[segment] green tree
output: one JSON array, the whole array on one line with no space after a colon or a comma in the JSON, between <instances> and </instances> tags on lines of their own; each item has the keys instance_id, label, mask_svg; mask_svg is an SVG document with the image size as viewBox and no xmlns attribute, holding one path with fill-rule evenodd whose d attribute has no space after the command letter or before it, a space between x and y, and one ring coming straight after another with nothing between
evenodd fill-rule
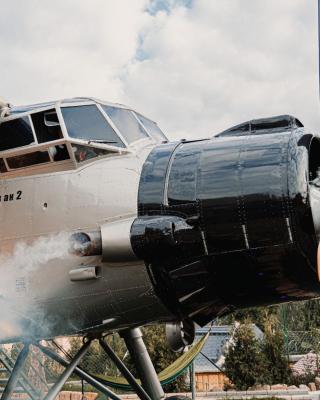
<instances>
[{"instance_id":1,"label":"green tree","mask_svg":"<svg viewBox=\"0 0 320 400\"><path fill-rule=\"evenodd\" d=\"M176 353L171 350L168 345L165 333L165 324L159 324L155 325L147 326L142 328L143 338L157 373L161 372L161 371L167 367L177 359L182 353ZM186 387L186 375L184 374L174 381L167 385L165 385L164 390L167 392L176 392L188 390L188 387ZM129 368L136 373L135 367L129 359Z\"/></svg>"},{"instance_id":2,"label":"green tree","mask_svg":"<svg viewBox=\"0 0 320 400\"><path fill-rule=\"evenodd\" d=\"M102 374L114 376L119 374L116 368L105 352L102 348L97 340L94 340L91 344L89 349L81 361L80 366L84 369L90 373L95 374ZM125 346L122 339L117 335L110 335L105 339L111 347L117 354L121 359L125 353ZM70 353L73 357L83 344L81 337L72 337L70 340Z\"/></svg>"},{"instance_id":3,"label":"green tree","mask_svg":"<svg viewBox=\"0 0 320 400\"><path fill-rule=\"evenodd\" d=\"M279 306L269 306L267 307L252 307L244 309L239 309L230 314L219 318L215 323L218 325L228 325L233 324L236 322L243 322L249 319L262 330L264 329L264 325L266 318L276 315L277 317L279 313Z\"/></svg>"},{"instance_id":4,"label":"green tree","mask_svg":"<svg viewBox=\"0 0 320 400\"><path fill-rule=\"evenodd\" d=\"M279 320L275 315L265 320L264 327L264 337L262 343L261 343L266 365L264 376L264 383L272 384L289 382L291 376L291 372L285 350L284 336L280 326Z\"/></svg>"},{"instance_id":5,"label":"green tree","mask_svg":"<svg viewBox=\"0 0 320 400\"><path fill-rule=\"evenodd\" d=\"M155 368L158 373L167 367L181 355L180 353L175 353L168 347L165 332L165 325L157 325L147 326L142 328L143 338ZM115 376L119 376L120 373L96 340L91 345L89 350L83 358L80 364L87 372ZM129 356L123 339L117 334L109 335L106 339L109 345L124 362L133 374L137 377L137 372L134 364ZM164 387L164 391L182 391L186 390L185 375L183 375ZM82 345L82 338L78 337L74 337L70 339L70 354L75 355Z\"/></svg>"},{"instance_id":6,"label":"green tree","mask_svg":"<svg viewBox=\"0 0 320 400\"><path fill-rule=\"evenodd\" d=\"M225 360L225 373L238 390L244 390L251 386L263 383L264 373L266 366L266 361L264 355L261 350L261 345L260 340L255 337L252 327L252 325L249 320L245 320L244 323L238 326L233 337L233 342L228 349Z\"/></svg>"}]
</instances>

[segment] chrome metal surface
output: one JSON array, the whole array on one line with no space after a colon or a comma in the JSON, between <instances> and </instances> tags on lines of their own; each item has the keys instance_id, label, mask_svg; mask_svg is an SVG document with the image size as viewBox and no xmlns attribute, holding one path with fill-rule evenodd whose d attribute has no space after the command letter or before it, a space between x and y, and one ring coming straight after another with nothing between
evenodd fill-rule
<instances>
[{"instance_id":1,"label":"chrome metal surface","mask_svg":"<svg viewBox=\"0 0 320 400\"><path fill-rule=\"evenodd\" d=\"M166 323L165 329L166 333L167 341L169 346L173 351L178 352L183 351L187 346L192 344L194 340L195 336L195 326L193 322L185 320L183 321L178 321L170 322Z\"/></svg>"},{"instance_id":2,"label":"chrome metal surface","mask_svg":"<svg viewBox=\"0 0 320 400\"><path fill-rule=\"evenodd\" d=\"M101 226L102 248L102 257L103 261L108 262L129 262L137 259L137 258L132 248L131 241L131 227L136 217L130 217L132 218L123 219L105 224Z\"/></svg>"},{"instance_id":3,"label":"chrome metal surface","mask_svg":"<svg viewBox=\"0 0 320 400\"><path fill-rule=\"evenodd\" d=\"M70 280L74 282L81 281L85 281L99 278L99 271L100 267L87 265L84 265L80 267L75 269L70 270L69 274L70 278Z\"/></svg>"}]
</instances>

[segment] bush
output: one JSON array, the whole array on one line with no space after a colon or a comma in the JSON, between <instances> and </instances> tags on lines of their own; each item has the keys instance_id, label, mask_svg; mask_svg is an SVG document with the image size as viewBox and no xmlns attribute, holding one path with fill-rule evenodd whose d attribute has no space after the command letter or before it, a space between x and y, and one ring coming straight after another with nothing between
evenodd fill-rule
<instances>
[{"instance_id":1,"label":"bush","mask_svg":"<svg viewBox=\"0 0 320 400\"><path fill-rule=\"evenodd\" d=\"M252 329L252 325L247 319L243 324L239 325L236 330L233 339L233 343L228 350L225 361L225 372L227 376L232 382L237 390L245 390L249 387L258 384L262 384L264 379L264 372L267 364L264 355L261 351L261 343L255 336Z\"/></svg>"},{"instance_id":2,"label":"bush","mask_svg":"<svg viewBox=\"0 0 320 400\"><path fill-rule=\"evenodd\" d=\"M225 373L238 390L243 390L255 385L262 384L268 384L287 383L292 382L292 376L287 357L284 354L284 338L280 328L278 320L273 316L269 316L264 323L264 336L262 340L257 339L254 335L252 328L252 324L247 320L237 328L233 338L233 343L230 347L225 359Z\"/></svg>"},{"instance_id":3,"label":"bush","mask_svg":"<svg viewBox=\"0 0 320 400\"><path fill-rule=\"evenodd\" d=\"M265 320L264 327L264 339L262 342L262 352L264 356L266 364L266 369L264 375L264 383L271 384L290 382L291 377L291 370L289 366L289 360L285 355L284 336L279 326L279 322L275 316L271 316Z\"/></svg>"}]
</instances>

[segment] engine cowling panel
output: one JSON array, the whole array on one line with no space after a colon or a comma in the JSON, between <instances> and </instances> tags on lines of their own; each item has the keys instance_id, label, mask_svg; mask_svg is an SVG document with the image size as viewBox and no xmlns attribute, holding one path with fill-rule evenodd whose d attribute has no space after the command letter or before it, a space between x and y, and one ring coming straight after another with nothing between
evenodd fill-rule
<instances>
[{"instance_id":1,"label":"engine cowling panel","mask_svg":"<svg viewBox=\"0 0 320 400\"><path fill-rule=\"evenodd\" d=\"M316 179L320 155L319 138L306 132L302 127L291 125L285 129L273 129L234 135L222 135L208 140L163 144L153 149L144 165L141 177L139 191L138 217L131 226L131 244L136 255L147 263L157 292L165 304L180 318L191 318L202 326L216 316L241 307L270 304L314 297L320 294L319 281L317 271L317 219L320 214L314 199L312 209L310 203L310 188L318 190L312 182Z\"/></svg>"}]
</instances>

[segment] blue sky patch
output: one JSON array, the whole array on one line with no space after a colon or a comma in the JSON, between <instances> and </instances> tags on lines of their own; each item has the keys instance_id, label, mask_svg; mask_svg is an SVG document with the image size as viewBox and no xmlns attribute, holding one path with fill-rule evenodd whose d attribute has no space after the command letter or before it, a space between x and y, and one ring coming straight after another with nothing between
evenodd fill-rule
<instances>
[{"instance_id":1,"label":"blue sky patch","mask_svg":"<svg viewBox=\"0 0 320 400\"><path fill-rule=\"evenodd\" d=\"M147 6L146 11L152 15L156 15L159 11L163 11L167 13L168 14L170 14L171 10L176 7L179 6L190 8L192 7L193 0L151 0L149 5Z\"/></svg>"}]
</instances>

